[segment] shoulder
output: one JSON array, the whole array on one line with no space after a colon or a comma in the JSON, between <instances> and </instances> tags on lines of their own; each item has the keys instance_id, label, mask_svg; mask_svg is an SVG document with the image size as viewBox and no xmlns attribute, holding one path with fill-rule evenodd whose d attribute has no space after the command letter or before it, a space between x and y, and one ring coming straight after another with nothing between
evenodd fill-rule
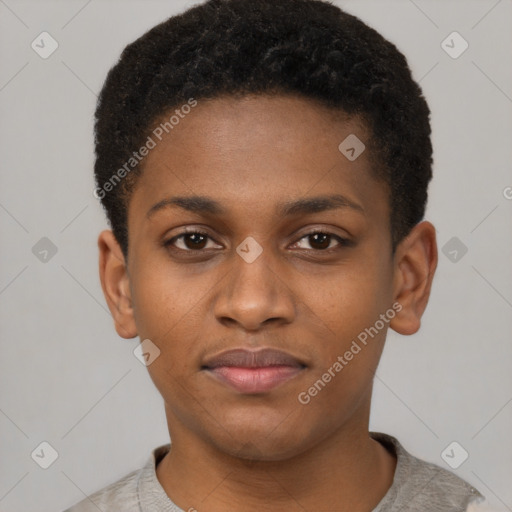
<instances>
[{"instance_id":1,"label":"shoulder","mask_svg":"<svg viewBox=\"0 0 512 512\"><path fill-rule=\"evenodd\" d=\"M101 489L90 495L63 512L98 512L99 509L103 512L116 511L125 511L140 511L140 486L143 481L150 481L152 484L156 477L154 475L156 465L160 459L168 451L169 445L163 445L153 450L145 466L128 474L119 480Z\"/></svg>"},{"instance_id":2,"label":"shoulder","mask_svg":"<svg viewBox=\"0 0 512 512\"><path fill-rule=\"evenodd\" d=\"M121 479L86 497L81 501L63 512L98 512L98 509L103 511L114 510L138 510L137 483L138 477L142 470L137 470L128 474Z\"/></svg>"},{"instance_id":3,"label":"shoulder","mask_svg":"<svg viewBox=\"0 0 512 512\"><path fill-rule=\"evenodd\" d=\"M477 500L482 500L483 496L470 484L453 473L437 465L420 459L407 452L397 439L386 434L372 432L371 436L382 444L389 450L395 453L397 461L393 485L374 512L384 512L404 507L404 510L428 512L466 511L469 504Z\"/></svg>"}]
</instances>

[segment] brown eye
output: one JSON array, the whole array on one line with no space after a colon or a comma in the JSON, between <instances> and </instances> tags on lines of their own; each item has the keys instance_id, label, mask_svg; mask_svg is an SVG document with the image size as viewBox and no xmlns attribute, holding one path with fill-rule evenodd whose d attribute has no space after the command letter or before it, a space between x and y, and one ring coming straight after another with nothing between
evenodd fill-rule
<instances>
[{"instance_id":1,"label":"brown eye","mask_svg":"<svg viewBox=\"0 0 512 512\"><path fill-rule=\"evenodd\" d=\"M199 251L206 248L208 243L212 239L207 234L197 231L183 232L164 243L165 246L174 249L181 250L186 252Z\"/></svg>"},{"instance_id":2,"label":"brown eye","mask_svg":"<svg viewBox=\"0 0 512 512\"><path fill-rule=\"evenodd\" d=\"M190 233L182 236L183 240L185 246L189 249L195 250L204 248L206 244L207 237L199 233Z\"/></svg>"},{"instance_id":3,"label":"brown eye","mask_svg":"<svg viewBox=\"0 0 512 512\"><path fill-rule=\"evenodd\" d=\"M309 242L312 247L316 249L328 249L331 241L331 235L323 233L317 233L308 236Z\"/></svg>"},{"instance_id":4,"label":"brown eye","mask_svg":"<svg viewBox=\"0 0 512 512\"><path fill-rule=\"evenodd\" d=\"M317 232L309 233L301 238L296 244L301 248L309 250L315 250L320 251L335 248L336 244L332 245L332 242L335 241L338 243L338 246L348 245L348 241L336 235L324 232L319 231ZM300 245L305 239L310 246L311 247L301 247Z\"/></svg>"}]
</instances>

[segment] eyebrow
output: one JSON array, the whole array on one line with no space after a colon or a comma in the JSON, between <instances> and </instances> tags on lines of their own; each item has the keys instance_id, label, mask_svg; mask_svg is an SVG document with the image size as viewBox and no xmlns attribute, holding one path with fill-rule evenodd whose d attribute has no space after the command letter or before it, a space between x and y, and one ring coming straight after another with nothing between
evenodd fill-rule
<instances>
[{"instance_id":1,"label":"eyebrow","mask_svg":"<svg viewBox=\"0 0 512 512\"><path fill-rule=\"evenodd\" d=\"M278 204L277 209L278 214L283 217L302 214L311 214L341 208L349 208L361 213L365 213L362 206L339 194L333 194L306 198L285 202ZM228 212L218 201L206 196L177 196L164 199L152 206L148 211L146 216L149 220L155 213L169 207L177 207L192 212L200 214L221 215Z\"/></svg>"}]
</instances>

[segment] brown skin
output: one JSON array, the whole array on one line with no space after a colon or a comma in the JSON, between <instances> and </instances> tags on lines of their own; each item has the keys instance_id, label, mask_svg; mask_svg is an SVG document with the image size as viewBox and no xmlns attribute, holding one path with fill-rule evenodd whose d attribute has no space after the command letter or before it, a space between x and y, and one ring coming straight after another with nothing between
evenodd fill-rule
<instances>
[{"instance_id":1,"label":"brown skin","mask_svg":"<svg viewBox=\"0 0 512 512\"><path fill-rule=\"evenodd\" d=\"M310 100L289 96L250 96L240 99L226 97L202 102L150 153L129 205L129 247L127 263L111 231L103 231L99 238L101 283L119 335L126 338L152 339L162 353L147 369L164 400L172 449L157 467L157 477L170 498L185 511L194 506L198 511L371 511L391 486L397 460L367 434L373 379L384 344L387 325L306 406L298 402L299 393L307 390L349 348L353 340L397 302L403 307L388 325L400 334L416 333L426 307L437 262L435 228L428 222L418 223L392 254L388 188L372 174L368 149L352 163L339 152L338 145L351 133L367 141L365 126L354 119L338 116ZM247 396L217 381L200 368L204 358L235 347L271 347L287 351L304 362L307 367L295 377L266 393ZM362 209L347 207L281 217L276 206L282 202L340 193ZM175 206L163 207L147 218L150 207L170 196L210 196L227 210L221 215L188 211ZM241 258L235 249L250 235L264 250L252 264ZM208 233L198 250L189 236L174 241L174 251L162 243L182 233L184 225ZM349 240L349 245L341 245L334 236L324 241L306 236L314 227Z\"/></svg>"}]
</instances>

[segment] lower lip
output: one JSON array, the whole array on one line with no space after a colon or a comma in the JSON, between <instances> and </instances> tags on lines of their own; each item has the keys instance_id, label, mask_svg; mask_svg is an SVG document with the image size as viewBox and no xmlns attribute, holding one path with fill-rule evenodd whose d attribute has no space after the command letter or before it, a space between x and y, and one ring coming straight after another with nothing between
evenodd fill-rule
<instances>
[{"instance_id":1,"label":"lower lip","mask_svg":"<svg viewBox=\"0 0 512 512\"><path fill-rule=\"evenodd\" d=\"M246 393L253 394L266 392L289 380L299 373L304 368L298 367L286 366L274 366L254 368L238 367L229 367L225 366L209 369L209 372L241 393Z\"/></svg>"}]
</instances>

